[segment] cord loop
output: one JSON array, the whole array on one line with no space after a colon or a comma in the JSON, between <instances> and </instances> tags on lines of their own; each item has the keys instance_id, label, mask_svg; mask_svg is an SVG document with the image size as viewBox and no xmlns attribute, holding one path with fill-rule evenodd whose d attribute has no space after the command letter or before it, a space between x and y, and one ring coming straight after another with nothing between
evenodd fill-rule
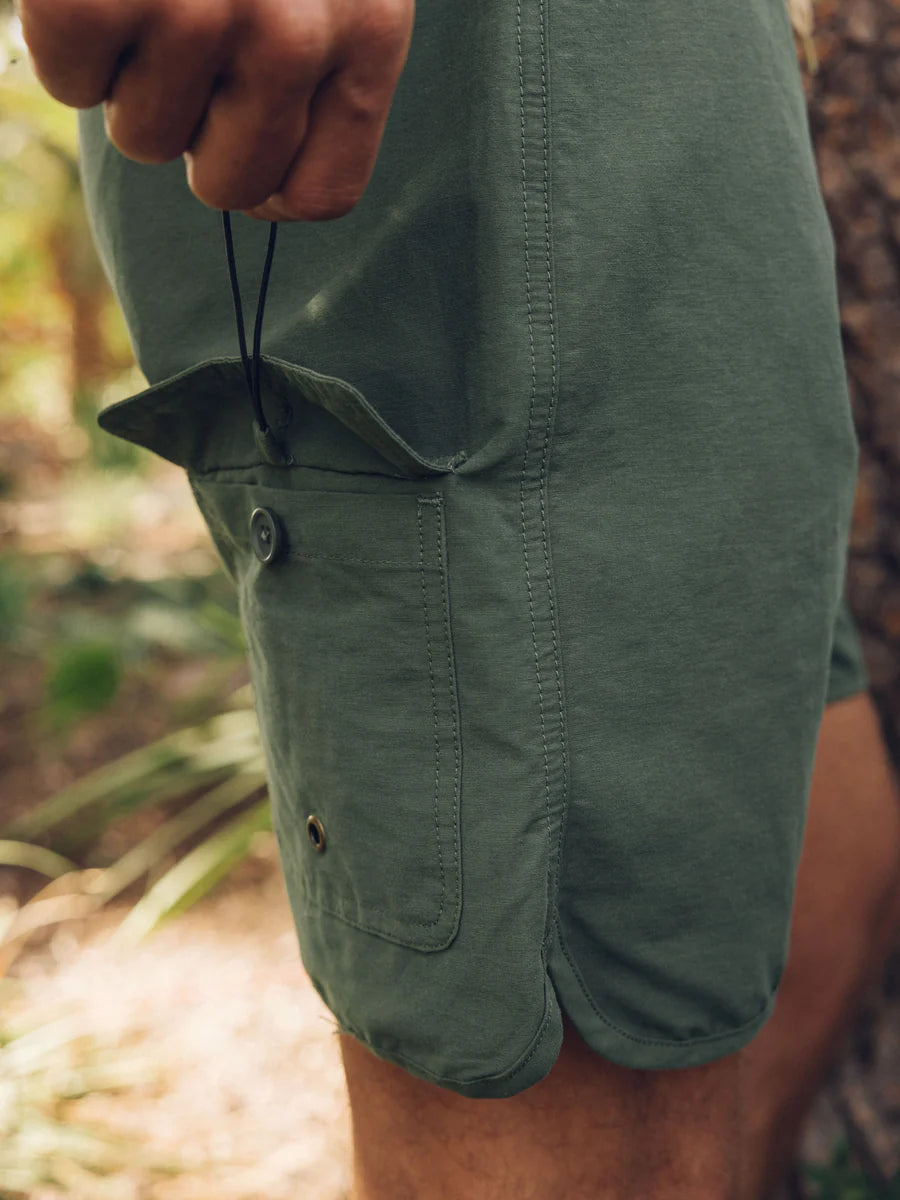
<instances>
[{"instance_id":1,"label":"cord loop","mask_svg":"<svg viewBox=\"0 0 900 1200\"><path fill-rule=\"evenodd\" d=\"M241 356L256 424L257 441L261 439L270 444L273 436L267 424L261 400L260 389L261 335L265 304L278 227L277 222L271 222L267 251L260 288L254 332L253 359L251 364L247 349L240 292L237 275L234 248L229 210L223 210L222 215L227 255Z\"/></svg>"}]
</instances>

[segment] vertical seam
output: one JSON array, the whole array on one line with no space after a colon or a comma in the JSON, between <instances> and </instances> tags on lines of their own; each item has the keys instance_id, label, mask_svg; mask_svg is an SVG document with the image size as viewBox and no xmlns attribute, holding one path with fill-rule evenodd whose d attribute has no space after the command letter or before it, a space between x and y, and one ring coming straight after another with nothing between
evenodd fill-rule
<instances>
[{"instance_id":1,"label":"vertical seam","mask_svg":"<svg viewBox=\"0 0 900 1200\"><path fill-rule=\"evenodd\" d=\"M558 358L556 340L551 249L549 119L549 95L546 26L549 12L545 0L538 1L541 125L541 179L547 299L546 318L549 337L550 368L537 479L536 510L530 518L526 506L526 482L532 450L539 383L535 331L536 314L531 277L532 233L529 224L528 161L529 155L521 0L517 5L517 51L519 75L525 266L525 286L531 368L531 390L520 486L520 502L524 562L536 676L544 776L547 841L546 888L547 908L542 946L543 954L553 926L552 914L559 885L563 835L567 812L568 771L562 678L549 545L549 518L546 497L551 436L558 395ZM550 736L546 667L542 666L537 625L548 621L549 631L541 630L541 644L552 651L558 724L555 738ZM546 601L541 595L539 614L528 544L530 520L539 523L540 548L543 558ZM554 811L552 785L558 775L550 757L558 752L559 798L555 855L553 844ZM531 531L537 543L538 530Z\"/></svg>"},{"instance_id":2,"label":"vertical seam","mask_svg":"<svg viewBox=\"0 0 900 1200\"><path fill-rule=\"evenodd\" d=\"M551 255L552 247L552 233L550 207L549 103L547 77L547 52L545 42L544 0L540 0L541 24L541 64L543 143L544 227L549 329L551 357L551 388L542 458L540 499L542 523L542 543L550 620L559 723L559 742L562 773L560 800L561 809L557 839L556 858L556 889L558 893L561 868L563 835L568 813L568 761L556 612L551 573L545 489L546 470L549 453L551 430L558 400L557 352Z\"/></svg>"},{"instance_id":3,"label":"vertical seam","mask_svg":"<svg viewBox=\"0 0 900 1200\"><path fill-rule=\"evenodd\" d=\"M551 833L549 763L544 712L544 697L537 643L534 601L529 565L525 503L525 479L529 456L537 385L534 333L534 318L532 308L530 266L530 240L528 214L527 170L524 71L522 48L521 0L517 0L516 11L517 34L516 33L520 99L520 116L525 272L525 287L531 371L531 386L522 470L520 478L520 506L524 563L539 704L539 714L544 772L546 813L548 841Z\"/></svg>"},{"instance_id":4,"label":"vertical seam","mask_svg":"<svg viewBox=\"0 0 900 1200\"><path fill-rule=\"evenodd\" d=\"M438 849L441 884L441 898L438 916L432 921L423 924L433 925L439 923L444 910L446 887L443 862L439 816L440 747L436 692L432 651L432 643L429 620L424 553L423 520L423 502L420 497L417 504L417 523L419 547L420 574L426 639L432 707L435 766L434 798L433 807L435 831ZM438 529L438 561L440 561L440 542Z\"/></svg>"},{"instance_id":5,"label":"vertical seam","mask_svg":"<svg viewBox=\"0 0 900 1200\"><path fill-rule=\"evenodd\" d=\"M460 802L460 782L461 754L458 706L458 692L453 660L449 586L447 577L445 511L442 497L436 496L432 498L422 498L421 503L433 506L436 519L436 555L440 570L441 595L447 663L447 686L453 736L454 768L453 789L453 849L455 896L458 906L461 896L461 880L459 854Z\"/></svg>"}]
</instances>

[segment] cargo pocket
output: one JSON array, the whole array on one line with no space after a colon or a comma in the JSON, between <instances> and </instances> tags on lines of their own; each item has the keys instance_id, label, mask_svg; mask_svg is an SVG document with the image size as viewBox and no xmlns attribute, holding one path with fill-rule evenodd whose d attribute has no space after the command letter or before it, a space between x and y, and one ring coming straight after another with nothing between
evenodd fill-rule
<instances>
[{"instance_id":1,"label":"cargo pocket","mask_svg":"<svg viewBox=\"0 0 900 1200\"><path fill-rule=\"evenodd\" d=\"M466 456L462 450L446 460L425 459L400 437L358 391L345 382L281 360L262 359L265 404L277 436L289 450L284 465L274 465L252 434L243 372L239 360L210 360L107 408L98 416L101 427L182 465L225 567L237 588L261 735L266 755L273 817L290 895L361 930L423 952L443 949L454 939L460 922L462 890L459 814L462 754L451 626L444 483Z\"/></svg>"},{"instance_id":2,"label":"cargo pocket","mask_svg":"<svg viewBox=\"0 0 900 1200\"><path fill-rule=\"evenodd\" d=\"M366 492L295 490L193 479L192 484L203 513L235 571L257 709L269 767L273 815L290 881L307 902L360 929L419 950L439 950L456 936L461 906L459 811L461 755L449 603L443 494L434 491Z\"/></svg>"}]
</instances>

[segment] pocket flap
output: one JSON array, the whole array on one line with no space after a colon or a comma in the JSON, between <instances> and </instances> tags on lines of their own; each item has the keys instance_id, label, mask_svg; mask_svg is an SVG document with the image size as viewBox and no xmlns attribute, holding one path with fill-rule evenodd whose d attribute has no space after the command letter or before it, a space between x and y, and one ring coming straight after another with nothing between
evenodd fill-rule
<instances>
[{"instance_id":1,"label":"pocket flap","mask_svg":"<svg viewBox=\"0 0 900 1200\"><path fill-rule=\"evenodd\" d=\"M464 450L445 460L426 458L412 448L357 389L345 381L269 356L261 357L260 384L264 413L279 442L288 450L295 464L339 470L384 473L386 462L408 477L428 477L453 471L466 457ZM259 465L263 462L253 434L253 415L241 358L217 358L203 362L101 410L96 420L103 430L137 444L193 472ZM356 436L347 439L347 429Z\"/></svg>"}]
</instances>

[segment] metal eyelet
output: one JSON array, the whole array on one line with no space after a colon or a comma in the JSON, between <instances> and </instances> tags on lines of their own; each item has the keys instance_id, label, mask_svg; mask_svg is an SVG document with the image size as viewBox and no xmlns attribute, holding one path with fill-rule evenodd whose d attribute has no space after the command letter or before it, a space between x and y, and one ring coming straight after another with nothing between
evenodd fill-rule
<instances>
[{"instance_id":1,"label":"metal eyelet","mask_svg":"<svg viewBox=\"0 0 900 1200\"><path fill-rule=\"evenodd\" d=\"M306 823L306 828L308 836L314 847L319 852L323 852L326 845L324 826L318 817L314 815L308 815Z\"/></svg>"}]
</instances>

